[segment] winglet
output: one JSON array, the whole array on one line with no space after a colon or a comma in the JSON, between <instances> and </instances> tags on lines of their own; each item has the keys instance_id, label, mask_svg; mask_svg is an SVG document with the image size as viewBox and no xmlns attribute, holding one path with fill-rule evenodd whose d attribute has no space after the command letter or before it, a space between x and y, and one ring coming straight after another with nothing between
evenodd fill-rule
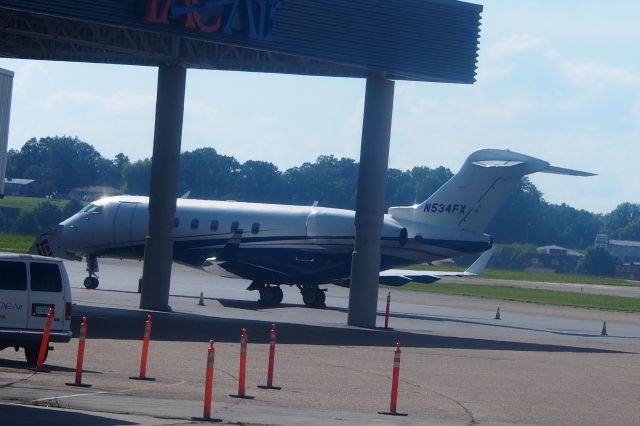
<instances>
[{"instance_id":1,"label":"winglet","mask_svg":"<svg viewBox=\"0 0 640 426\"><path fill-rule=\"evenodd\" d=\"M465 275L480 275L482 274L494 252L494 248L491 248L483 253L465 272Z\"/></svg>"}]
</instances>

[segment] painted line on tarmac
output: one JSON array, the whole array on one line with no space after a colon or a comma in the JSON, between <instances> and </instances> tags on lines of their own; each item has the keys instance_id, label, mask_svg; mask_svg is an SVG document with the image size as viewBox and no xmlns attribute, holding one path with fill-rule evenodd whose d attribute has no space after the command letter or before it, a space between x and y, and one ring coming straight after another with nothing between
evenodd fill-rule
<instances>
[{"instance_id":1,"label":"painted line on tarmac","mask_svg":"<svg viewBox=\"0 0 640 426\"><path fill-rule=\"evenodd\" d=\"M36 399L31 401L33 403L38 402L42 402L51 400L62 399L72 398L82 396L89 396L110 393L108 392L104 391L100 391L98 392L82 393L78 394L64 395L52 397Z\"/></svg>"}]
</instances>

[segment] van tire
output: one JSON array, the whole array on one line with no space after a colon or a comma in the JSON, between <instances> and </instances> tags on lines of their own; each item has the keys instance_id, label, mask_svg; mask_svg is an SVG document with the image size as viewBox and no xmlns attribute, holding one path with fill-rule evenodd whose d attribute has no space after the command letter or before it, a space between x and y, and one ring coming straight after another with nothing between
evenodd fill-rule
<instances>
[{"instance_id":1,"label":"van tire","mask_svg":"<svg viewBox=\"0 0 640 426\"><path fill-rule=\"evenodd\" d=\"M25 356L28 366L36 366L38 359L39 354L40 346L39 344L34 344L25 346L24 351L25 349ZM43 362L46 361L49 349L47 348L45 351L44 358Z\"/></svg>"}]
</instances>

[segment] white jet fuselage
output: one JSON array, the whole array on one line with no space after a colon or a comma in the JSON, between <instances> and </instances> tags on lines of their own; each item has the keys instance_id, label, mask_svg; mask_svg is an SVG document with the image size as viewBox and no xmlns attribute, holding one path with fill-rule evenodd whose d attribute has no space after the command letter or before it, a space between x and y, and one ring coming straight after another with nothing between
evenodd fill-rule
<instances>
[{"instance_id":1,"label":"white jet fuselage","mask_svg":"<svg viewBox=\"0 0 640 426\"><path fill-rule=\"evenodd\" d=\"M355 211L318 207L184 199L178 199L173 226L173 257L177 261L194 266L203 266L207 259L215 258L215 262L209 262L208 269L224 276L234 276L274 284L315 284L341 281L349 277L355 237ZM61 248L79 255L142 258L148 227L148 197L118 196L97 200L60 224L58 231ZM447 228L385 215L382 229L381 248L381 270L487 250L492 246L491 238L485 234L456 228Z\"/></svg>"}]
</instances>

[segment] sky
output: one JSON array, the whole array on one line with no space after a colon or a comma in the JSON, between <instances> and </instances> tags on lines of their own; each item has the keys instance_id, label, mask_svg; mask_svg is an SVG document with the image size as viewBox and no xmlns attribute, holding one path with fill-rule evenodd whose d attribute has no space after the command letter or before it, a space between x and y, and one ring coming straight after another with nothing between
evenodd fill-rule
<instances>
[{"instance_id":1,"label":"sky","mask_svg":"<svg viewBox=\"0 0 640 426\"><path fill-rule=\"evenodd\" d=\"M584 178L539 174L530 177L547 201L606 214L622 202L640 202L640 2L636 0L489 0L473 2L484 5L476 84L460 85L417 82L396 82L389 166L404 170L417 166L445 166L456 172L470 153L481 148L506 148L549 161L553 165L598 173L595 177ZM188 70L182 146L183 152L209 146L242 162L253 159L271 162L282 170L316 160L321 154L359 159L365 83L363 79L296 76L204 70ZM151 157L154 121L157 69L148 67L0 59L0 67L15 72L8 148L18 149L32 137L72 135L94 146L107 159L124 152L132 161Z\"/></svg>"}]
</instances>

